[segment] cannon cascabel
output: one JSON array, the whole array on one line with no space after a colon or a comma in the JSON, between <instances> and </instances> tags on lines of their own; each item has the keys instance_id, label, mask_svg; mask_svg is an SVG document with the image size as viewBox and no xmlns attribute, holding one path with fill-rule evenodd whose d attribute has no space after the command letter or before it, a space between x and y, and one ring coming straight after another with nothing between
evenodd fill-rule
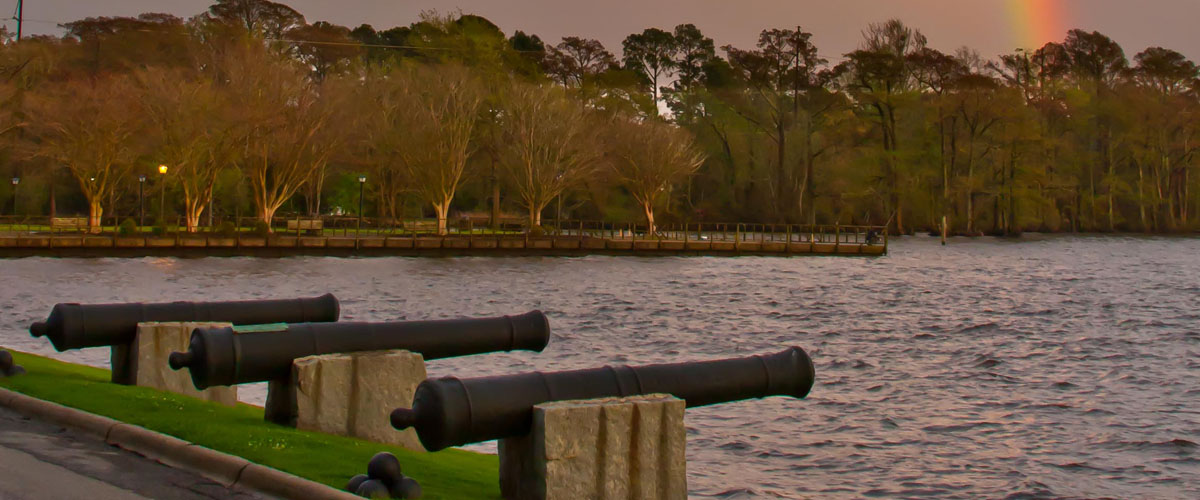
<instances>
[{"instance_id":1,"label":"cannon cascabel","mask_svg":"<svg viewBox=\"0 0 1200 500\"><path fill-rule=\"evenodd\" d=\"M427 360L502 351L525 350L541 352L548 344L550 332L548 320L541 311L533 311L521 315L479 318L379 323L350 322L288 324L278 331L235 332L233 328L197 328L191 335L188 351L172 353L168 360L173 369L189 368L195 388L202 390L209 387L268 381L286 380L290 376L292 363L296 359L313 355L399 349L419 353Z\"/></svg>"},{"instance_id":2,"label":"cannon cascabel","mask_svg":"<svg viewBox=\"0 0 1200 500\"><path fill-rule=\"evenodd\" d=\"M620 366L547 373L539 372L463 379L450 377L425 380L417 387L412 409L399 408L391 413L391 424L398 429L415 428L422 445L430 452L453 446L523 435L530 431L534 405L554 401L577 400L662 393L684 399L688 408L755 398L774 396L806 397L814 384L814 369L810 357L799 347L792 347L779 353L727 359L634 367Z\"/></svg>"}]
</instances>

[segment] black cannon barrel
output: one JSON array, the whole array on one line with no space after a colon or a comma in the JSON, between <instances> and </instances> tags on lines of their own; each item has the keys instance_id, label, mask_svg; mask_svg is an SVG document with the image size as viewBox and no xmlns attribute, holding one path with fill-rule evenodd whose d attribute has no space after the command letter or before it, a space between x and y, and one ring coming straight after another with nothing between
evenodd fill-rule
<instances>
[{"instance_id":1,"label":"black cannon barrel","mask_svg":"<svg viewBox=\"0 0 1200 500\"><path fill-rule=\"evenodd\" d=\"M546 316L538 310L521 315L486 318L374 323L355 322L290 324L278 331L235 333L233 328L197 329L192 334L187 352L170 354L169 363L173 369L189 368L194 385L201 390L213 386L280 380L288 378L294 360L305 356L378 350L403 349L422 354L427 360L500 351L521 350L542 351L548 343L550 329Z\"/></svg>"},{"instance_id":2,"label":"black cannon barrel","mask_svg":"<svg viewBox=\"0 0 1200 500\"><path fill-rule=\"evenodd\" d=\"M338 320L340 313L339 301L331 293L317 297L293 299L214 302L199 302L92 304L62 303L55 305L46 321L33 323L29 330L34 337L47 336L58 351L85 348L126 344L132 341L136 333L136 325L141 322L182 322L186 321L227 322L240 325L275 323L330 322Z\"/></svg>"},{"instance_id":3,"label":"black cannon barrel","mask_svg":"<svg viewBox=\"0 0 1200 500\"><path fill-rule=\"evenodd\" d=\"M708 361L653 365L637 367L620 366L547 373L538 372L464 379L449 377L425 380L417 388L412 409L395 409L391 415L391 424L398 429L415 428L424 447L430 451L472 443L523 435L531 430L533 406L544 402L663 393L684 399L688 408L754 398L777 396L806 397L814 382L814 367L808 355L800 347L792 347L779 353Z\"/></svg>"}]
</instances>

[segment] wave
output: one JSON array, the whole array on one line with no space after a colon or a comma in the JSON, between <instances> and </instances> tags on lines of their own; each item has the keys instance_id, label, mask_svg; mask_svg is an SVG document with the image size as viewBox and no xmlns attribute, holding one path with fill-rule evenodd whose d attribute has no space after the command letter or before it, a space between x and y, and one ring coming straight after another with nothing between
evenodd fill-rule
<instances>
[{"instance_id":1,"label":"wave","mask_svg":"<svg viewBox=\"0 0 1200 500\"><path fill-rule=\"evenodd\" d=\"M984 368L991 368L1003 363L1002 361L992 358L988 358L983 360L976 363L974 366Z\"/></svg>"},{"instance_id":2,"label":"wave","mask_svg":"<svg viewBox=\"0 0 1200 500\"><path fill-rule=\"evenodd\" d=\"M992 422L973 422L969 423L944 425L931 425L920 428L925 432L946 433L961 432L979 429L994 428L1001 427L1003 424Z\"/></svg>"},{"instance_id":3,"label":"wave","mask_svg":"<svg viewBox=\"0 0 1200 500\"><path fill-rule=\"evenodd\" d=\"M986 330L992 330L997 328L997 324L993 322L986 322L977 324L959 328L960 329L955 330L955 333L967 333Z\"/></svg>"}]
</instances>

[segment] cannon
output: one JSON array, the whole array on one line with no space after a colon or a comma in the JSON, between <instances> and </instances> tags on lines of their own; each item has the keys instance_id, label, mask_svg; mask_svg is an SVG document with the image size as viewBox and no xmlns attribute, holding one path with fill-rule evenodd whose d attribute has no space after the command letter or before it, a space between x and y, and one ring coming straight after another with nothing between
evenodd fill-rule
<instances>
[{"instance_id":1,"label":"cannon","mask_svg":"<svg viewBox=\"0 0 1200 500\"><path fill-rule=\"evenodd\" d=\"M98 304L61 303L54 306L47 320L33 323L29 332L35 337L48 337L57 351L106 346L112 346L112 382L127 385L135 384L138 369L135 343L139 323L154 322L219 322L243 325L286 322L332 322L338 320L340 313L339 301L331 293L317 297L294 299L214 302L197 302Z\"/></svg>"},{"instance_id":2,"label":"cannon","mask_svg":"<svg viewBox=\"0 0 1200 500\"><path fill-rule=\"evenodd\" d=\"M688 408L755 398L777 396L806 397L814 384L814 369L810 358L801 348L792 347L779 353L708 361L640 366L617 366L548 373L537 372L463 379L451 377L424 380L417 388L412 408L395 408L390 416L392 426L399 429L415 428L422 445L429 451L437 451L448 447L524 435L531 430L534 406L545 402L656 394L668 394L684 400Z\"/></svg>"},{"instance_id":3,"label":"cannon","mask_svg":"<svg viewBox=\"0 0 1200 500\"><path fill-rule=\"evenodd\" d=\"M191 337L188 351L172 353L169 358L170 368L177 370L188 367L195 387L201 390L218 385L232 385L285 379L289 376L293 360L304 357L325 354L401 349L419 353L427 360L502 351L521 350L542 351L549 342L549 326L547 318L538 310L520 315L485 318L377 323L355 322L331 323L308 323L281 325L279 330L235 333L234 328L195 329Z\"/></svg>"},{"instance_id":4,"label":"cannon","mask_svg":"<svg viewBox=\"0 0 1200 500\"><path fill-rule=\"evenodd\" d=\"M214 302L197 302L98 304L61 303L54 306L47 320L33 323L29 330L34 337L48 337L57 351L95 347L125 345L134 340L139 322L226 322L237 324L332 322L338 320L340 313L339 301L330 293L319 297L294 299Z\"/></svg>"},{"instance_id":5,"label":"cannon","mask_svg":"<svg viewBox=\"0 0 1200 500\"><path fill-rule=\"evenodd\" d=\"M0 349L0 378L10 377L26 373L23 367L15 364L12 354L5 350Z\"/></svg>"},{"instance_id":6,"label":"cannon","mask_svg":"<svg viewBox=\"0 0 1200 500\"><path fill-rule=\"evenodd\" d=\"M486 318L376 323L355 322L288 324L274 331L235 332L233 328L199 328L193 331L187 352L173 352L167 360L171 368L177 370L188 368L194 385L200 391L212 386L264 382L269 382L265 413L266 420L286 425L295 425L298 417L296 388L291 379L293 360L314 355L386 350L405 350L420 354L427 360L502 351L525 350L541 352L549 342L549 322L541 311L532 311L521 315Z\"/></svg>"}]
</instances>

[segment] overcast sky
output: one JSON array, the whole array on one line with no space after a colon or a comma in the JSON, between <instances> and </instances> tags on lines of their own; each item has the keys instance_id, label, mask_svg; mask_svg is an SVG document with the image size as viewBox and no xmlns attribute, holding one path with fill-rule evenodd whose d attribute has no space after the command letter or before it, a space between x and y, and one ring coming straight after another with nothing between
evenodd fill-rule
<instances>
[{"instance_id":1,"label":"overcast sky","mask_svg":"<svg viewBox=\"0 0 1200 500\"><path fill-rule=\"evenodd\" d=\"M283 2L302 12L310 22L323 20L352 27L365 23L384 29L413 22L421 11L431 9L478 14L493 21L509 34L518 29L537 34L552 44L569 35L598 39L619 56L621 39L648 26L669 29L680 23L694 23L719 45L752 46L762 28L799 26L812 33L822 55L832 58L856 48L863 26L895 16L924 32L934 47L948 52L966 44L989 58L1021 46L1032 46L1063 38L1067 29L1075 27L1101 31L1121 43L1129 57L1149 46L1162 46L1178 50L1194 60L1200 60L1200 0L618 0L596 1L558 0L293 0ZM203 11L213 2L208 0L25 0L26 33L61 34L56 24L90 16L134 15L144 12L166 12L186 18ZM17 0L0 0L0 17L10 17Z\"/></svg>"}]
</instances>

